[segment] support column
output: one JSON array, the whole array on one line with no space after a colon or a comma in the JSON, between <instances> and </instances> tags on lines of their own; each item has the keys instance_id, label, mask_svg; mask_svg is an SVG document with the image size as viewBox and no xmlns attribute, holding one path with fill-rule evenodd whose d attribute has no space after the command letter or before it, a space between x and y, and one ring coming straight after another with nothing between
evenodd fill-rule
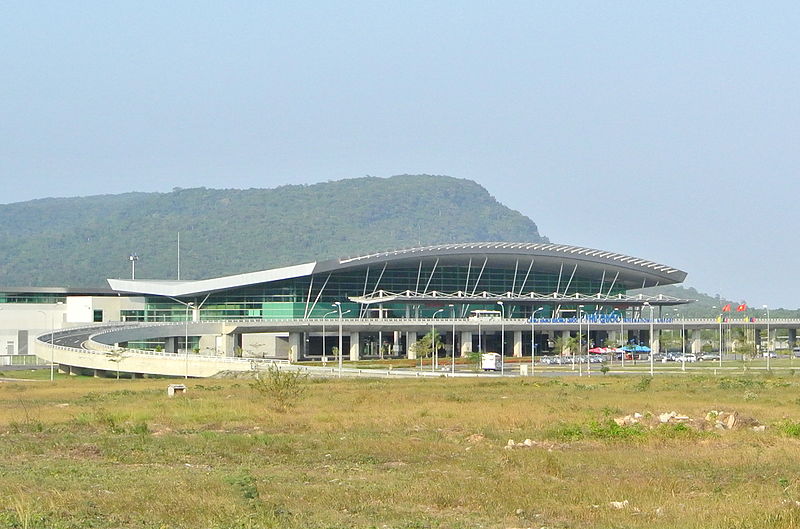
<instances>
[{"instance_id":1,"label":"support column","mask_svg":"<svg viewBox=\"0 0 800 529\"><path fill-rule=\"evenodd\" d=\"M468 356L472 351L472 342L473 336L471 331L461 331L461 341L460 356L463 358Z\"/></svg>"},{"instance_id":2,"label":"support column","mask_svg":"<svg viewBox=\"0 0 800 529\"><path fill-rule=\"evenodd\" d=\"M561 331L562 335L562 339L565 344L570 338L571 338L569 330L563 330L565 331ZM557 351L558 356L563 356L567 353L571 354L568 350L564 349L560 350L562 351Z\"/></svg>"},{"instance_id":3,"label":"support column","mask_svg":"<svg viewBox=\"0 0 800 529\"><path fill-rule=\"evenodd\" d=\"M651 354L658 354L660 351L660 344L661 330L657 329L654 329L654 336L650 340Z\"/></svg>"},{"instance_id":4,"label":"support column","mask_svg":"<svg viewBox=\"0 0 800 529\"><path fill-rule=\"evenodd\" d=\"M302 351L303 345L303 333L291 332L289 334L289 362L296 362L300 360L303 356Z\"/></svg>"},{"instance_id":5,"label":"support column","mask_svg":"<svg viewBox=\"0 0 800 529\"><path fill-rule=\"evenodd\" d=\"M789 349L793 349L796 345L797 339L797 329L793 328L789 328L788 331L788 345Z\"/></svg>"},{"instance_id":6,"label":"support column","mask_svg":"<svg viewBox=\"0 0 800 529\"><path fill-rule=\"evenodd\" d=\"M702 352L702 347L701 330L691 330L691 353L699 356Z\"/></svg>"},{"instance_id":7,"label":"support column","mask_svg":"<svg viewBox=\"0 0 800 529\"><path fill-rule=\"evenodd\" d=\"M172 353L177 353L177 338L175 337L167 337L165 340L165 352Z\"/></svg>"},{"instance_id":8,"label":"support column","mask_svg":"<svg viewBox=\"0 0 800 529\"><path fill-rule=\"evenodd\" d=\"M522 331L513 331L513 357L522 357L523 355Z\"/></svg>"},{"instance_id":9,"label":"support column","mask_svg":"<svg viewBox=\"0 0 800 529\"><path fill-rule=\"evenodd\" d=\"M360 360L360 332L350 332L350 361L356 361Z\"/></svg>"},{"instance_id":10,"label":"support column","mask_svg":"<svg viewBox=\"0 0 800 529\"><path fill-rule=\"evenodd\" d=\"M392 351L394 356L399 356L401 352L401 331L393 331L393 340Z\"/></svg>"},{"instance_id":11,"label":"support column","mask_svg":"<svg viewBox=\"0 0 800 529\"><path fill-rule=\"evenodd\" d=\"M231 357L237 356L237 351L241 351L242 340L242 336L239 332L234 334L227 334L223 335L221 340L222 344L222 351L224 356Z\"/></svg>"},{"instance_id":12,"label":"support column","mask_svg":"<svg viewBox=\"0 0 800 529\"><path fill-rule=\"evenodd\" d=\"M407 352L407 359L415 359L417 358L415 350L414 345L417 341L417 333L413 331L409 331L407 334L407 342L406 346Z\"/></svg>"}]
</instances>

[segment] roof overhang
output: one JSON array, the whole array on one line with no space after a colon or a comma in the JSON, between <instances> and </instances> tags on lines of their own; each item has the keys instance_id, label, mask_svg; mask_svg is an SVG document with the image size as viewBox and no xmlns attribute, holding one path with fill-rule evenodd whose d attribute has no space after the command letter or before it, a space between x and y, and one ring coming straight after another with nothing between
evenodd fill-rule
<instances>
[{"instance_id":1,"label":"roof overhang","mask_svg":"<svg viewBox=\"0 0 800 529\"><path fill-rule=\"evenodd\" d=\"M175 297L182 297L215 292L257 284L310 275L314 270L315 262L261 271L209 279L192 281L125 280L117 279L108 279L109 284L113 290L129 293Z\"/></svg>"},{"instance_id":2,"label":"roof overhang","mask_svg":"<svg viewBox=\"0 0 800 529\"><path fill-rule=\"evenodd\" d=\"M129 293L175 297L193 296L264 283L307 276L388 264L395 266L416 266L420 263L437 263L442 266L471 264L479 268L485 263L523 270L529 267L538 272L543 271L563 274L565 283L574 271L580 269L580 276L612 281L629 289L679 283L685 279L686 272L650 261L612 252L573 246L543 243L484 242L440 245L382 252L355 257L348 257L203 280L175 281L109 279L108 283L114 291Z\"/></svg>"}]
</instances>

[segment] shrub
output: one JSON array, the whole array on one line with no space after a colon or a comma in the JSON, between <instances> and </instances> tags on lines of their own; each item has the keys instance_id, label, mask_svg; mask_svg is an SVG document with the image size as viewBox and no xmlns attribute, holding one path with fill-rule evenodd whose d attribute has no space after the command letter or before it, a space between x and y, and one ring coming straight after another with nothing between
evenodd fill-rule
<instances>
[{"instance_id":1,"label":"shrub","mask_svg":"<svg viewBox=\"0 0 800 529\"><path fill-rule=\"evenodd\" d=\"M648 390L652 382L652 377L642 377L634 386L634 390L637 391L643 392Z\"/></svg>"},{"instance_id":2,"label":"shrub","mask_svg":"<svg viewBox=\"0 0 800 529\"><path fill-rule=\"evenodd\" d=\"M800 437L800 422L789 421L785 421L777 425L779 431L784 435L791 437Z\"/></svg>"},{"instance_id":3,"label":"shrub","mask_svg":"<svg viewBox=\"0 0 800 529\"><path fill-rule=\"evenodd\" d=\"M262 396L268 399L268 406L279 412L284 412L296 404L303 396L306 390L307 373L297 370L292 371L282 370L274 365L269 365L266 371L257 372L256 379L248 385Z\"/></svg>"}]
</instances>

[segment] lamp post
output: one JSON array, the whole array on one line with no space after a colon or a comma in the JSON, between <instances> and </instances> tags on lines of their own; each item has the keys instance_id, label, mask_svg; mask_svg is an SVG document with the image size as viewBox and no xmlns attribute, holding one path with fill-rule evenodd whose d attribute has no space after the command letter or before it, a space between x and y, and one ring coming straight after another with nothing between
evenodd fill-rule
<instances>
[{"instance_id":1,"label":"lamp post","mask_svg":"<svg viewBox=\"0 0 800 529\"><path fill-rule=\"evenodd\" d=\"M451 310L452 322L452 336L451 369L451 374L455 374L455 362L456 354L455 356L456 344L456 337L455 314L455 308L454 304L448 305Z\"/></svg>"},{"instance_id":2,"label":"lamp post","mask_svg":"<svg viewBox=\"0 0 800 529\"><path fill-rule=\"evenodd\" d=\"M624 333L624 325L625 311L621 309L620 314L620 339L622 344L621 348L622 350L621 359L622 367L624 370L625 364L625 360L626 352L624 348L627 344L627 338Z\"/></svg>"},{"instance_id":3,"label":"lamp post","mask_svg":"<svg viewBox=\"0 0 800 529\"><path fill-rule=\"evenodd\" d=\"M434 312L432 317L431 332L431 353L432 359L431 364L432 372L434 372L437 366L438 362L437 363L438 358L436 349L435 338L435 319L436 315L444 311L443 307Z\"/></svg>"},{"instance_id":4,"label":"lamp post","mask_svg":"<svg viewBox=\"0 0 800 529\"><path fill-rule=\"evenodd\" d=\"M139 260L139 256L135 253L129 255L129 259L131 263L131 279L135 281L135 265L138 260Z\"/></svg>"},{"instance_id":5,"label":"lamp post","mask_svg":"<svg viewBox=\"0 0 800 529\"><path fill-rule=\"evenodd\" d=\"M579 327L578 338L577 336L578 342L577 353L580 353L582 349L582 321L583 309L584 305L578 305L578 310L576 313L578 319ZM573 354L572 363L572 370L575 371L575 358L578 354ZM579 361L579 376L582 376L582 365Z\"/></svg>"},{"instance_id":6,"label":"lamp post","mask_svg":"<svg viewBox=\"0 0 800 529\"><path fill-rule=\"evenodd\" d=\"M649 336L650 354L650 377L654 376L654 352L653 348L654 342L653 338L654 334L653 321L653 306L648 302L644 302L643 305L649 307L650 311L650 332Z\"/></svg>"},{"instance_id":7,"label":"lamp post","mask_svg":"<svg viewBox=\"0 0 800 529\"><path fill-rule=\"evenodd\" d=\"M50 323L51 323L50 327L51 331L50 336L50 381L53 382L55 373L54 370L54 351L55 347L54 340L54 314L51 314ZM47 324L47 314L42 310L36 311L43 315L45 322L45 327ZM63 305L63 302L57 302L56 305Z\"/></svg>"},{"instance_id":8,"label":"lamp post","mask_svg":"<svg viewBox=\"0 0 800 529\"><path fill-rule=\"evenodd\" d=\"M763 305L763 307L767 312L767 334L766 338L767 360L767 370L770 371L770 360L771 356L770 345L770 314L769 309L767 305Z\"/></svg>"},{"instance_id":9,"label":"lamp post","mask_svg":"<svg viewBox=\"0 0 800 529\"><path fill-rule=\"evenodd\" d=\"M341 302L336 301L331 305L338 309L339 317L339 326L338 333L339 331L338 362L338 377L341 378L342 372L343 337L342 330L342 320L343 314L350 313L350 309L342 313L341 306Z\"/></svg>"},{"instance_id":10,"label":"lamp post","mask_svg":"<svg viewBox=\"0 0 800 529\"><path fill-rule=\"evenodd\" d=\"M590 358L590 354L589 350L591 346L590 333L590 318L588 313L586 314L587 320L587 344L586 348L587 354L587 377L591 377L590 366L591 363Z\"/></svg>"},{"instance_id":11,"label":"lamp post","mask_svg":"<svg viewBox=\"0 0 800 529\"><path fill-rule=\"evenodd\" d=\"M187 302L186 305L185 331L185 379L188 379L189 363L189 351L188 334L189 312L189 308L194 306L194 302Z\"/></svg>"},{"instance_id":12,"label":"lamp post","mask_svg":"<svg viewBox=\"0 0 800 529\"><path fill-rule=\"evenodd\" d=\"M535 370L535 350L536 346L535 337L535 317L536 313L544 309L544 307L541 307L532 312L531 317L531 334L532 332L531 341L532 354L531 365L531 374L533 377Z\"/></svg>"},{"instance_id":13,"label":"lamp post","mask_svg":"<svg viewBox=\"0 0 800 529\"><path fill-rule=\"evenodd\" d=\"M500 306L501 312L501 342L500 346L501 368L501 375L505 374L504 373L504 347L505 343L504 330L504 305L503 301L499 301L496 303Z\"/></svg>"},{"instance_id":14,"label":"lamp post","mask_svg":"<svg viewBox=\"0 0 800 529\"><path fill-rule=\"evenodd\" d=\"M326 352L326 331L325 324L327 316L334 314L338 311L334 310L328 312L323 315L322 330L322 358L326 361L327 357Z\"/></svg>"},{"instance_id":15,"label":"lamp post","mask_svg":"<svg viewBox=\"0 0 800 529\"><path fill-rule=\"evenodd\" d=\"M721 311L718 318L719 332L719 355L721 360L723 352L723 330L722 328L723 314ZM717 307L713 305L712 309L717 309Z\"/></svg>"}]
</instances>

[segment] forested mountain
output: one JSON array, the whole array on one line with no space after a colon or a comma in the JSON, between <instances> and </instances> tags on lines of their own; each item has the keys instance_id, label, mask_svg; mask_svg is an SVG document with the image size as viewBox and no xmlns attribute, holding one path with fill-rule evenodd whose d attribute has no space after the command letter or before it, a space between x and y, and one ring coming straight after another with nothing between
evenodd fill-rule
<instances>
[{"instance_id":1,"label":"forested mountain","mask_svg":"<svg viewBox=\"0 0 800 529\"><path fill-rule=\"evenodd\" d=\"M0 286L107 286L104 279L130 277L129 254L138 253L137 278L170 279L176 278L177 233L181 240L181 279L197 279L245 272L315 260L434 243L484 241L543 241L533 220L502 205L476 182L443 176L404 175L387 178L366 177L311 185L291 185L273 189L221 190L203 188L174 190L168 193L132 193L72 198L49 198L0 206Z\"/></svg>"}]
</instances>

